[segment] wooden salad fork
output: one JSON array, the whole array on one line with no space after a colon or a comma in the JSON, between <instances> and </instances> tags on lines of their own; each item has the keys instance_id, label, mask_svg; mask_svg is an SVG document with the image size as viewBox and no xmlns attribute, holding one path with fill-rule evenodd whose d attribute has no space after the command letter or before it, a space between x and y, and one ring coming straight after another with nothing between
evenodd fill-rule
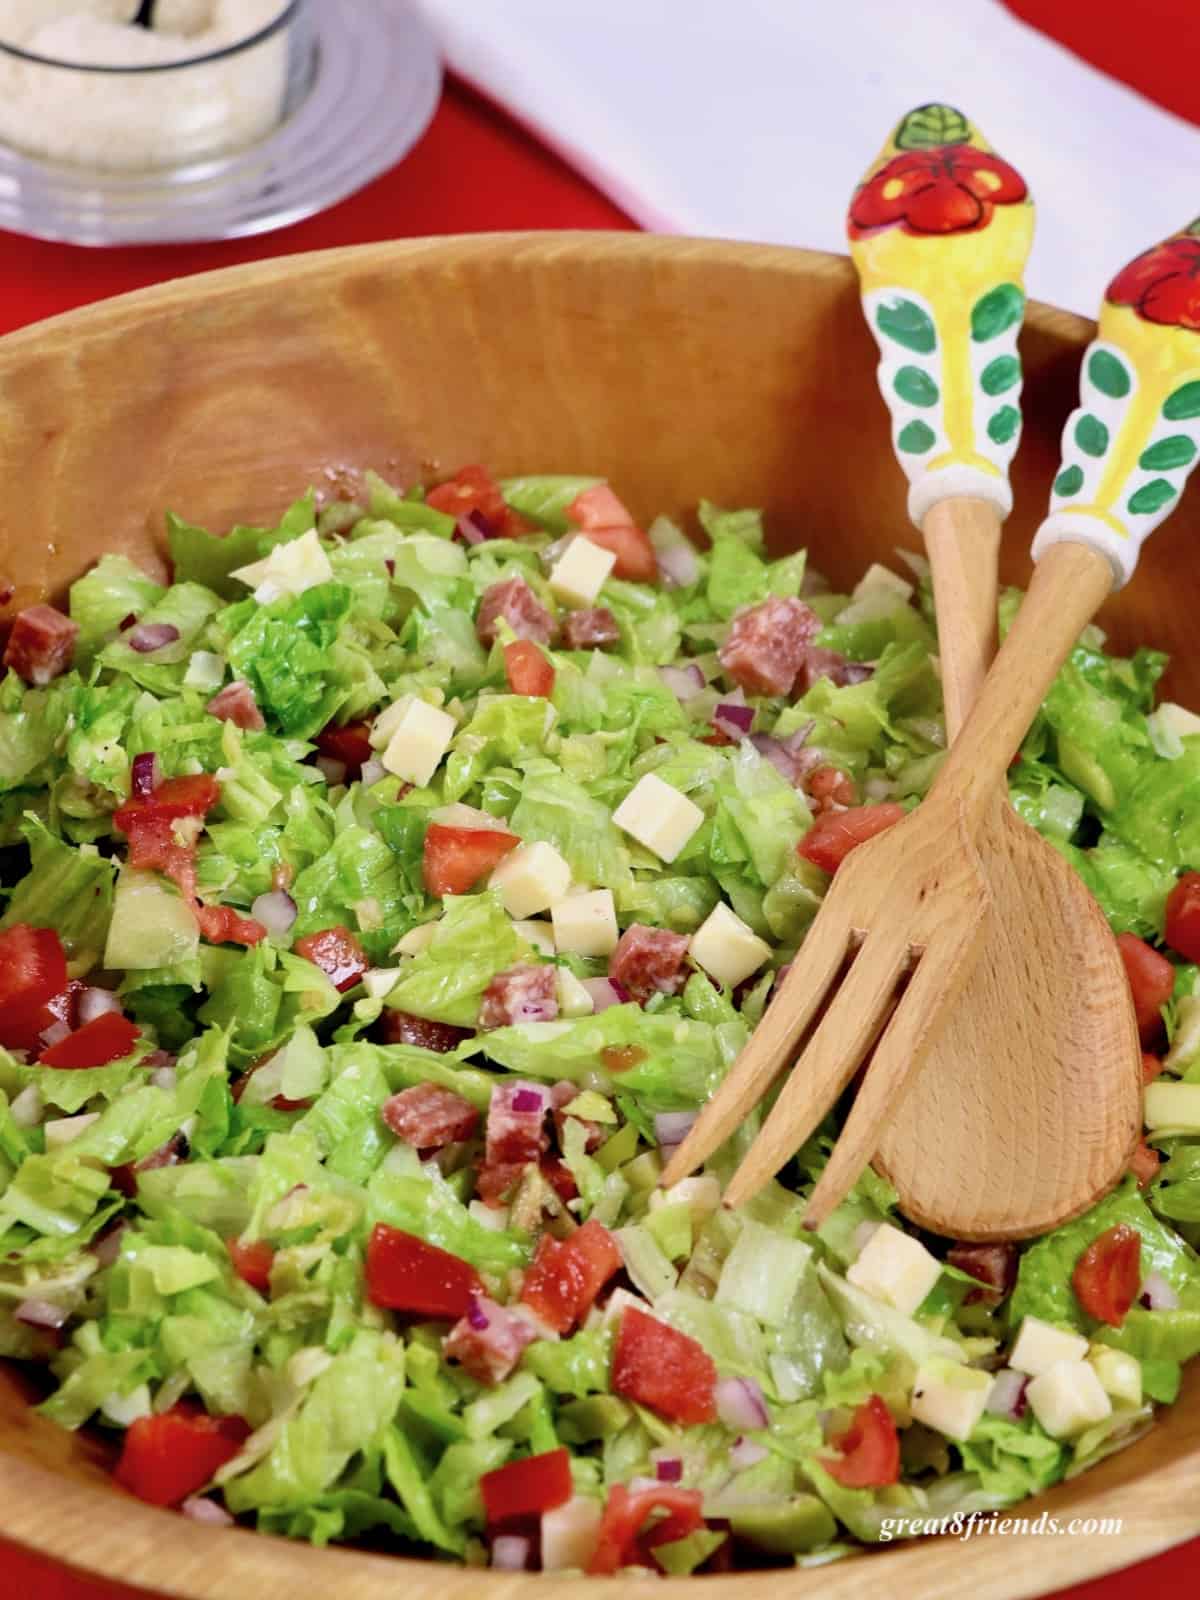
<instances>
[{"instance_id":1,"label":"wooden salad fork","mask_svg":"<svg viewBox=\"0 0 1200 1600\"><path fill-rule=\"evenodd\" d=\"M1200 416L1200 345L1180 311L1176 326L1155 325L1139 307L1137 285L1162 274L1145 267L1151 251L1117 275L1101 315L1100 336L1085 355L1081 408L1069 418L1050 514L1034 542L1035 570L1027 596L970 716L923 806L886 834L860 846L846 859L778 995L726 1081L664 1173L667 1184L693 1170L732 1133L775 1080L823 1006L822 1017L725 1195L732 1207L754 1195L811 1133L874 1045L872 1060L828 1164L811 1198L806 1220L815 1227L847 1192L877 1147L884 1123L922 1060L941 1014L967 982L990 894L973 841L1024 733L1079 632L1112 588L1132 575L1140 545L1174 503L1195 456ZM859 191L851 226L888 226L879 208L905 179L891 155ZM886 335L885 321L936 351L938 331L926 306L880 300L875 323ZM1021 202L1002 172L991 221L973 225L989 229L1005 205L1014 212ZM922 501L922 476L914 474L909 509L922 522L933 501ZM1008 301L1019 320L1020 290L1015 286L990 306ZM879 176L885 181L866 207L857 201ZM964 462L949 462L967 494ZM979 303L971 307L972 328L985 325ZM907 989L888 1019L901 979ZM947 120L949 108L921 108Z\"/></svg>"}]
</instances>

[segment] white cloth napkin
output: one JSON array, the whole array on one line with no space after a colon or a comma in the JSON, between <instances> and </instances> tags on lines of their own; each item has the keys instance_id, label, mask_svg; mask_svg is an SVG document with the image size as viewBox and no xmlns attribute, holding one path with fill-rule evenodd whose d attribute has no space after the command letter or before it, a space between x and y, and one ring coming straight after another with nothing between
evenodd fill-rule
<instances>
[{"instance_id":1,"label":"white cloth napkin","mask_svg":"<svg viewBox=\"0 0 1200 1600\"><path fill-rule=\"evenodd\" d=\"M1038 205L1038 232L1027 281L1031 294L1094 316L1106 282L1126 260L1200 213L1200 131L1087 65L989 0L898 5L897 0L421 0L453 68L512 112L645 226L654 230L844 249L843 219L850 192L899 116L916 104L940 99L960 106L1028 180Z\"/></svg>"}]
</instances>

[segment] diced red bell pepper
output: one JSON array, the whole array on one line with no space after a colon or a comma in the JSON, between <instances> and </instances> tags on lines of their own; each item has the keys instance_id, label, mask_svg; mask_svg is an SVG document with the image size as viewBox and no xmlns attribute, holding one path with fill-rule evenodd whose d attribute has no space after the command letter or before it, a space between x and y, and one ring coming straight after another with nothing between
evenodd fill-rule
<instances>
[{"instance_id":1,"label":"diced red bell pepper","mask_svg":"<svg viewBox=\"0 0 1200 1600\"><path fill-rule=\"evenodd\" d=\"M657 557L647 534L636 525L632 515L607 485L598 485L583 492L567 507L566 516L590 542L614 554L616 561L612 572L615 577L632 581L655 582L659 576Z\"/></svg>"},{"instance_id":2,"label":"diced red bell pepper","mask_svg":"<svg viewBox=\"0 0 1200 1600\"><path fill-rule=\"evenodd\" d=\"M194 909L201 933L212 944L239 944L250 948L267 938L267 928L255 919L242 916L232 908L222 905L197 904Z\"/></svg>"},{"instance_id":3,"label":"diced red bell pepper","mask_svg":"<svg viewBox=\"0 0 1200 1600\"><path fill-rule=\"evenodd\" d=\"M622 1259L615 1239L603 1225L593 1219L585 1223L567 1241L560 1241L547 1234L542 1235L533 1261L525 1273L520 1299L549 1327L564 1334L587 1313L600 1290L620 1268Z\"/></svg>"},{"instance_id":4,"label":"diced red bell pepper","mask_svg":"<svg viewBox=\"0 0 1200 1600\"><path fill-rule=\"evenodd\" d=\"M377 1306L431 1318L455 1320L468 1313L472 1296L486 1293L478 1273L469 1263L415 1236L383 1223L376 1223L369 1238L366 1260L366 1280L369 1299Z\"/></svg>"},{"instance_id":5,"label":"diced red bell pepper","mask_svg":"<svg viewBox=\"0 0 1200 1600\"><path fill-rule=\"evenodd\" d=\"M505 672L509 686L514 694L523 696L548 697L553 691L555 680L555 669L542 650L531 640L518 639L504 647Z\"/></svg>"},{"instance_id":6,"label":"diced red bell pepper","mask_svg":"<svg viewBox=\"0 0 1200 1600\"><path fill-rule=\"evenodd\" d=\"M423 880L427 892L434 896L465 894L521 842L517 836L502 829L464 828L434 823L429 826L425 834L423 860Z\"/></svg>"},{"instance_id":7,"label":"diced red bell pepper","mask_svg":"<svg viewBox=\"0 0 1200 1600\"><path fill-rule=\"evenodd\" d=\"M855 847L898 823L906 815L904 807L895 802L882 802L877 804L850 808L840 812L826 812L819 816L797 846L797 854L832 874Z\"/></svg>"},{"instance_id":8,"label":"diced red bell pepper","mask_svg":"<svg viewBox=\"0 0 1200 1600\"><path fill-rule=\"evenodd\" d=\"M312 962L320 968L339 992L344 992L353 987L368 969L369 961L359 940L344 926L336 925L296 940L293 952Z\"/></svg>"},{"instance_id":9,"label":"diced red bell pepper","mask_svg":"<svg viewBox=\"0 0 1200 1600\"><path fill-rule=\"evenodd\" d=\"M20 923L0 932L0 1043L9 1049L34 1050L40 1048L40 1032L58 1019L47 1010L50 1002L68 986L65 952L56 931Z\"/></svg>"},{"instance_id":10,"label":"diced red bell pepper","mask_svg":"<svg viewBox=\"0 0 1200 1600\"><path fill-rule=\"evenodd\" d=\"M1190 962L1200 962L1200 872L1190 871L1183 874L1172 890L1166 904L1165 938L1168 945Z\"/></svg>"},{"instance_id":11,"label":"diced red bell pepper","mask_svg":"<svg viewBox=\"0 0 1200 1600\"><path fill-rule=\"evenodd\" d=\"M529 530L529 524L505 503L501 489L485 467L478 465L469 465L460 469L453 478L428 491L425 504L458 519L476 510L488 524L489 536L509 538Z\"/></svg>"},{"instance_id":12,"label":"diced red bell pepper","mask_svg":"<svg viewBox=\"0 0 1200 1600\"><path fill-rule=\"evenodd\" d=\"M1087 1246L1078 1259L1072 1277L1072 1287L1081 1307L1091 1316L1113 1327L1120 1327L1137 1297L1141 1279L1141 1237L1136 1229L1125 1223L1120 1223L1102 1233Z\"/></svg>"},{"instance_id":13,"label":"diced red bell pepper","mask_svg":"<svg viewBox=\"0 0 1200 1600\"><path fill-rule=\"evenodd\" d=\"M371 724L359 721L341 725L331 723L317 734L314 742L322 755L345 765L351 778L358 776L364 763L371 759L373 751L370 741Z\"/></svg>"},{"instance_id":14,"label":"diced red bell pepper","mask_svg":"<svg viewBox=\"0 0 1200 1600\"><path fill-rule=\"evenodd\" d=\"M715 1395L716 1369L708 1354L697 1341L634 1306L628 1306L622 1314L613 1361L612 1390L669 1418L687 1424L710 1422L716 1417Z\"/></svg>"},{"instance_id":15,"label":"diced red bell pepper","mask_svg":"<svg viewBox=\"0 0 1200 1600\"><path fill-rule=\"evenodd\" d=\"M193 1406L181 1404L165 1412L136 1419L126 1431L121 1456L114 1473L117 1482L142 1500L157 1506L175 1506L205 1486L223 1465L237 1455L251 1430L241 1417L212 1417Z\"/></svg>"},{"instance_id":16,"label":"diced red bell pepper","mask_svg":"<svg viewBox=\"0 0 1200 1600\"><path fill-rule=\"evenodd\" d=\"M665 1484L634 1491L624 1484L617 1484L611 1489L598 1532L597 1544L587 1569L589 1575L610 1575L630 1566L657 1566L652 1553L656 1546L683 1538L703 1527L702 1497L699 1491L682 1489ZM663 1514L652 1522L656 1512Z\"/></svg>"},{"instance_id":17,"label":"diced red bell pepper","mask_svg":"<svg viewBox=\"0 0 1200 1600\"><path fill-rule=\"evenodd\" d=\"M564 1447L513 1461L483 1475L479 1480L488 1526L493 1526L535 1516L564 1504L572 1496L573 1486L569 1453Z\"/></svg>"},{"instance_id":18,"label":"diced red bell pepper","mask_svg":"<svg viewBox=\"0 0 1200 1600\"><path fill-rule=\"evenodd\" d=\"M889 1408L879 1395L873 1393L855 1412L849 1429L829 1441L840 1453L839 1459L821 1461L825 1469L837 1482L848 1488L871 1488L897 1483L900 1475L900 1448L897 1430Z\"/></svg>"},{"instance_id":19,"label":"diced red bell pepper","mask_svg":"<svg viewBox=\"0 0 1200 1600\"><path fill-rule=\"evenodd\" d=\"M1174 988L1175 969L1169 960L1145 941L1126 931L1116 938L1130 986L1138 1029L1144 1046L1152 1045L1162 1028L1161 1008L1170 1000Z\"/></svg>"},{"instance_id":20,"label":"diced red bell pepper","mask_svg":"<svg viewBox=\"0 0 1200 1600\"><path fill-rule=\"evenodd\" d=\"M248 1284L264 1294L269 1291L271 1270L276 1252L266 1241L261 1240L249 1243L242 1243L236 1238L230 1238L226 1242L231 1263L237 1275Z\"/></svg>"},{"instance_id":21,"label":"diced red bell pepper","mask_svg":"<svg viewBox=\"0 0 1200 1600\"><path fill-rule=\"evenodd\" d=\"M49 1067L64 1069L83 1069L100 1067L122 1059L129 1055L141 1033L140 1029L121 1013L109 1012L101 1015L47 1049L39 1056L39 1064Z\"/></svg>"}]
</instances>

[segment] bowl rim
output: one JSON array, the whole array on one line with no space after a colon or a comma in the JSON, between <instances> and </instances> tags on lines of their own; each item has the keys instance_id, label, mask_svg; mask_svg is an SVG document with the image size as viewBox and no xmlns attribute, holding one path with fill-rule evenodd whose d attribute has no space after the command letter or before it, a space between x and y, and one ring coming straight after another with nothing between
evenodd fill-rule
<instances>
[{"instance_id":1,"label":"bowl rim","mask_svg":"<svg viewBox=\"0 0 1200 1600\"><path fill-rule=\"evenodd\" d=\"M69 1477L9 1453L0 1439L0 1536L85 1574L131 1583L186 1600L243 1600L249 1583L327 1583L340 1600L379 1600L398 1583L411 1585L420 1600L513 1600L521 1584L550 1582L568 1600L615 1600L628 1594L628 1580L499 1573L347 1549L323 1549L246 1530L208 1528L132 1499L118 1501L107 1477ZM653 263L785 274L797 281L830 274L852 284L854 270L846 256L789 247L606 231L553 232L447 236L347 247L280 258L185 277L61 314L0 337L0 388L8 365L94 337L111 336L138 321L225 300L281 281L432 265L542 266L623 260L636 267ZM1122 1520L1128 1527L1117 1537L1019 1535L971 1538L954 1558L943 1547L954 1534L908 1542L889 1551L887 1576L932 1600L1017 1600L1124 1567L1200 1533L1200 1430L1196 1427L1175 1460L1153 1461L1131 1484L1102 1481L1079 1497L1091 1473L998 1515ZM769 1582L797 1600L860 1600L866 1561L882 1559L881 1550L819 1568L712 1576L704 1580L703 1594L717 1600L749 1600ZM1034 302L1027 318L1033 328L1080 350L1094 328L1085 318ZM658 1581L680 1595L692 1580L664 1578ZM1139 1500L1131 1517L1131 1486ZM1177 1406L1187 1416L1188 1397Z\"/></svg>"},{"instance_id":2,"label":"bowl rim","mask_svg":"<svg viewBox=\"0 0 1200 1600\"><path fill-rule=\"evenodd\" d=\"M168 62L105 64L70 61L33 52L11 43L0 40L0 55L37 66L64 71L114 77L120 79L171 73L212 64L237 55L260 44L287 27L308 4L308 0L287 0L283 10L271 20L246 37L202 54Z\"/></svg>"}]
</instances>

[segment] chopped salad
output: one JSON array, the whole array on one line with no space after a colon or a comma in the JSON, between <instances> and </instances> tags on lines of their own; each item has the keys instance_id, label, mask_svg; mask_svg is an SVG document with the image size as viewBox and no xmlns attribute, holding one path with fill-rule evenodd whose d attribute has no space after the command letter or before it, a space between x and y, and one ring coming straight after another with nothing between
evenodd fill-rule
<instances>
[{"instance_id":1,"label":"chopped salad","mask_svg":"<svg viewBox=\"0 0 1200 1600\"><path fill-rule=\"evenodd\" d=\"M730 1214L719 1199L760 1113L697 1175L664 1191L661 1167L751 1033L847 851L920 803L945 753L936 630L927 567L914 555L835 594L798 552L772 559L758 512L700 505L704 551L664 517L643 532L606 482L563 476L496 481L474 466L434 489L400 492L370 473L295 504L276 527L211 533L171 517L169 585L110 554L72 586L67 612L35 605L14 620L0 694L0 1354L48 1369L43 1416L110 1436L120 1486L199 1520L518 1570L691 1572L830 1561L927 1519L1007 1507L1140 1437L1200 1346L1200 769L1200 718L1153 695L1166 660L1149 648L1118 659L1090 627L1063 668L1010 773L1012 803L1079 871L1120 937L1145 1048L1145 1139L1124 1182L1086 1215L1023 1247L935 1239L905 1222L889 1184L870 1170L816 1235L800 1219L836 1135L836 1114L748 1207Z\"/></svg>"}]
</instances>

